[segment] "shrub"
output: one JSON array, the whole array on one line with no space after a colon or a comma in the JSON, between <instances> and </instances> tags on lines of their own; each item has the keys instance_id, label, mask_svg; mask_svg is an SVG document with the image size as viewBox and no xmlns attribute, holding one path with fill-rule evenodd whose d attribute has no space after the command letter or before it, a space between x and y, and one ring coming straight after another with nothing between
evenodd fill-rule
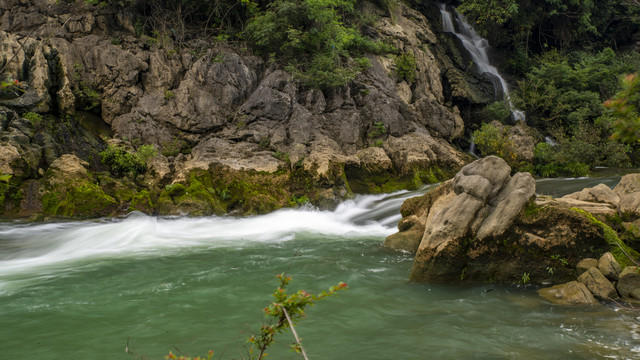
<instances>
[{"instance_id":1,"label":"shrub","mask_svg":"<svg viewBox=\"0 0 640 360\"><path fill-rule=\"evenodd\" d=\"M100 153L102 163L108 165L117 175L122 176L129 175L134 177L145 172L147 168L146 163L136 154L131 153L120 147L116 146L108 146L105 150Z\"/></svg>"},{"instance_id":2,"label":"shrub","mask_svg":"<svg viewBox=\"0 0 640 360\"><path fill-rule=\"evenodd\" d=\"M503 126L497 127L492 124L483 124L481 129L475 131L472 135L472 139L483 156L494 155L503 158L511 167L518 167L520 161L514 150L512 141L508 138L507 127Z\"/></svg>"},{"instance_id":3,"label":"shrub","mask_svg":"<svg viewBox=\"0 0 640 360\"><path fill-rule=\"evenodd\" d=\"M147 144L148 145L143 145L138 148L136 152L138 156L144 163L148 165L150 160L158 155L157 151L153 145Z\"/></svg>"},{"instance_id":4,"label":"shrub","mask_svg":"<svg viewBox=\"0 0 640 360\"><path fill-rule=\"evenodd\" d=\"M329 2L322 0L276 0L269 3L264 10L257 12L256 16L247 22L245 34L253 43L258 53L286 64L287 70L292 73L306 85L315 88L327 88L345 85L371 63L361 58L361 54L368 52L378 53L388 51L390 47L364 37L358 27L359 19L355 10L356 0L338 0Z\"/></svg>"},{"instance_id":5,"label":"shrub","mask_svg":"<svg viewBox=\"0 0 640 360\"><path fill-rule=\"evenodd\" d=\"M417 63L414 55L410 53L404 53L395 57L395 63L397 75L402 78L411 83L415 81L417 70Z\"/></svg>"}]
</instances>

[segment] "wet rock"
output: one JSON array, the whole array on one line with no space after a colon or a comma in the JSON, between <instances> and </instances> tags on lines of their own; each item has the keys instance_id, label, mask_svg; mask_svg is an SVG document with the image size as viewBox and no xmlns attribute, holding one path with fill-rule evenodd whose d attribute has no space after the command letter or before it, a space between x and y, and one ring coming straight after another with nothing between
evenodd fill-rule
<instances>
[{"instance_id":1,"label":"wet rock","mask_svg":"<svg viewBox=\"0 0 640 360\"><path fill-rule=\"evenodd\" d=\"M592 267L578 277L577 281L585 285L594 296L600 300L617 299L618 295L616 290L609 280L595 267Z\"/></svg>"},{"instance_id":2,"label":"wet rock","mask_svg":"<svg viewBox=\"0 0 640 360\"><path fill-rule=\"evenodd\" d=\"M637 296L638 291L640 288L640 267L634 266L628 266L619 274L619 278L617 284L617 289L621 297L625 298Z\"/></svg>"},{"instance_id":3,"label":"wet rock","mask_svg":"<svg viewBox=\"0 0 640 360\"><path fill-rule=\"evenodd\" d=\"M607 278L612 281L617 281L619 275L621 271L621 267L610 252L606 252L598 261L598 265L597 266L600 272Z\"/></svg>"},{"instance_id":4,"label":"wet rock","mask_svg":"<svg viewBox=\"0 0 640 360\"><path fill-rule=\"evenodd\" d=\"M560 305L569 305L586 304L590 305L599 304L587 287L583 284L576 281L572 281L567 283L553 286L549 288L545 288L538 290L538 294L549 302Z\"/></svg>"},{"instance_id":5,"label":"wet rock","mask_svg":"<svg viewBox=\"0 0 640 360\"><path fill-rule=\"evenodd\" d=\"M411 253L416 253L419 247L422 236L424 233L424 227L418 224L404 231L399 232L390 236L386 238L384 242L384 246L391 249L405 251Z\"/></svg>"},{"instance_id":6,"label":"wet rock","mask_svg":"<svg viewBox=\"0 0 640 360\"><path fill-rule=\"evenodd\" d=\"M576 273L579 277L581 275L592 267L598 267L598 260L596 259L590 258L586 258L582 260L576 265Z\"/></svg>"}]
</instances>

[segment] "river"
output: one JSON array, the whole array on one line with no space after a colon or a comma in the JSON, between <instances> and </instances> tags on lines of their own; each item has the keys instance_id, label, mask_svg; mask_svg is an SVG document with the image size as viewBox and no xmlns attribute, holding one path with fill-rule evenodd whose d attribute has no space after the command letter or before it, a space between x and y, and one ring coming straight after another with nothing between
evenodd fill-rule
<instances>
[{"instance_id":1,"label":"river","mask_svg":"<svg viewBox=\"0 0 640 360\"><path fill-rule=\"evenodd\" d=\"M267 215L250 217L160 218L134 213L125 218L75 222L22 223L0 222L0 351L5 358L68 359L160 359L169 352L202 355L213 348L217 359L246 359L247 336L259 327L263 310L277 284L275 275L286 270L293 278L291 288L319 292L344 280L350 289L316 304L297 328L310 359L638 359L640 355L640 314L614 306L557 307L540 300L533 286L482 284L459 286L408 283L412 259L409 255L381 248L384 238L395 231L401 201L417 193L403 192L389 195L361 196L343 203L334 211L321 211L310 208L281 210ZM538 180L539 190L565 193L579 189L587 179ZM269 353L271 359L298 359L287 349L293 338L286 333ZM604 175L598 179L613 186L620 175Z\"/></svg>"}]
</instances>

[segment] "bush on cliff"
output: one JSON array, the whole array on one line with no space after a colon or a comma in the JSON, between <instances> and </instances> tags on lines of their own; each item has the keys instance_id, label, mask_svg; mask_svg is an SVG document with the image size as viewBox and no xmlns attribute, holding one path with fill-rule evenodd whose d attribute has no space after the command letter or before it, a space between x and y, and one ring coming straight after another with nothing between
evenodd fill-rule
<instances>
[{"instance_id":1,"label":"bush on cliff","mask_svg":"<svg viewBox=\"0 0 640 360\"><path fill-rule=\"evenodd\" d=\"M287 69L303 81L308 87L325 88L343 85L354 78L357 73L370 66L369 60L361 56L366 53L382 53L391 51L392 47L371 40L362 35L359 18L356 9L357 0L338 0L329 2L321 0L276 0L269 3L251 19L247 23L245 33L248 39L253 42L258 53L287 65Z\"/></svg>"},{"instance_id":2,"label":"bush on cliff","mask_svg":"<svg viewBox=\"0 0 640 360\"><path fill-rule=\"evenodd\" d=\"M107 149L100 153L101 159L102 162L107 165L118 175L123 176L130 175L134 177L145 172L148 167L142 158L136 154L128 152L123 148L111 145L107 147Z\"/></svg>"}]
</instances>

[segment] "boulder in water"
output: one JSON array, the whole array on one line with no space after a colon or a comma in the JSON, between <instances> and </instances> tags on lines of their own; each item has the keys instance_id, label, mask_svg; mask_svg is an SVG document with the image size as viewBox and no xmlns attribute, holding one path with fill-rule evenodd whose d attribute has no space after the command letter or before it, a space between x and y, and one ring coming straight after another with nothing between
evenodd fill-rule
<instances>
[{"instance_id":1,"label":"boulder in water","mask_svg":"<svg viewBox=\"0 0 640 360\"><path fill-rule=\"evenodd\" d=\"M587 287L583 284L576 281L572 281L570 282L538 290L539 295L545 299L555 304L562 305L567 305L586 304L593 305L598 303L597 301Z\"/></svg>"},{"instance_id":2,"label":"boulder in water","mask_svg":"<svg viewBox=\"0 0 640 360\"><path fill-rule=\"evenodd\" d=\"M488 157L465 166L456 176L423 196L407 200L401 210L403 218L399 225L400 233L389 237L385 244L393 248L402 248L399 244L419 244L410 278L415 281L488 281L513 283L522 282L549 282L556 283L575 279L575 265L583 259L608 248L602 230L581 213L552 201L539 206L533 202L535 182L529 173L520 173L510 176L511 169L501 158Z\"/></svg>"},{"instance_id":3,"label":"boulder in water","mask_svg":"<svg viewBox=\"0 0 640 360\"><path fill-rule=\"evenodd\" d=\"M577 192L562 197L568 199L573 199L590 202L603 203L607 203L617 207L620 202L620 198L611 188L604 184L600 184L596 186L591 188L587 188Z\"/></svg>"}]
</instances>

